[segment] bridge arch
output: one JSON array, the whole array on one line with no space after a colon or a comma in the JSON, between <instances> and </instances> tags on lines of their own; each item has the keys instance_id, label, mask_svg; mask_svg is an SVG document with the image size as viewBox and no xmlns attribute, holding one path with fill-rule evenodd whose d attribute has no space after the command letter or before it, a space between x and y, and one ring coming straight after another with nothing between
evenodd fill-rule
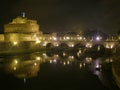
<instances>
[{"instance_id":1,"label":"bridge arch","mask_svg":"<svg viewBox=\"0 0 120 90\"><path fill-rule=\"evenodd\" d=\"M119 55L120 53L120 44L117 44L114 49L113 49L115 53Z\"/></svg>"},{"instance_id":2,"label":"bridge arch","mask_svg":"<svg viewBox=\"0 0 120 90\"><path fill-rule=\"evenodd\" d=\"M105 50L105 46L102 44L96 44L91 48L95 51L100 52L104 52Z\"/></svg>"},{"instance_id":3,"label":"bridge arch","mask_svg":"<svg viewBox=\"0 0 120 90\"><path fill-rule=\"evenodd\" d=\"M47 43L46 48L49 49L53 48L55 46L51 43Z\"/></svg>"},{"instance_id":4,"label":"bridge arch","mask_svg":"<svg viewBox=\"0 0 120 90\"><path fill-rule=\"evenodd\" d=\"M74 48L77 49L81 48L85 48L85 45L81 44L82 43L78 43L76 44L75 44Z\"/></svg>"},{"instance_id":5,"label":"bridge arch","mask_svg":"<svg viewBox=\"0 0 120 90\"><path fill-rule=\"evenodd\" d=\"M59 46L60 49L68 49L70 47L65 43L61 43Z\"/></svg>"}]
</instances>

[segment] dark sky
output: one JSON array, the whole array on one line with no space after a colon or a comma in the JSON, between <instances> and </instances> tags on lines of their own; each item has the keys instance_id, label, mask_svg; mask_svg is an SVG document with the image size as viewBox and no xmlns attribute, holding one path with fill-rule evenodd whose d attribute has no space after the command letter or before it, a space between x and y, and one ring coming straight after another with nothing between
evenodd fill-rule
<instances>
[{"instance_id":1,"label":"dark sky","mask_svg":"<svg viewBox=\"0 0 120 90\"><path fill-rule=\"evenodd\" d=\"M90 29L93 30L93 29L98 30L109 33L117 33L118 30L120 30L120 0L1 0L0 7L0 28L3 32L3 25L10 22L12 19L20 15L21 15L22 12L26 12L26 17L29 19L35 19L39 22L37 23L40 24L41 28L40 30L44 32L69 32L74 31L78 32L82 30Z\"/></svg>"}]
</instances>

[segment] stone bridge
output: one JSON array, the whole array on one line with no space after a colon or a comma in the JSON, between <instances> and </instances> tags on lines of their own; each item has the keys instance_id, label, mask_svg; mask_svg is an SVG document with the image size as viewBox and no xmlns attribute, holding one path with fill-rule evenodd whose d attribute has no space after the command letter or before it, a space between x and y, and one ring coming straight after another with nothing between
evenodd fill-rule
<instances>
[{"instance_id":1,"label":"stone bridge","mask_svg":"<svg viewBox=\"0 0 120 90\"><path fill-rule=\"evenodd\" d=\"M76 47L77 46L82 47L83 46L87 48L91 48L95 46L103 46L105 48L111 49L117 47L119 43L117 40L99 40L101 39L93 40L88 40L84 38L82 38L78 37L80 38L75 37L77 38L73 37L75 38L71 38L65 37L67 38L61 37L55 37L52 39L41 40L41 45L47 47L58 47L62 45L65 45L69 47Z\"/></svg>"}]
</instances>

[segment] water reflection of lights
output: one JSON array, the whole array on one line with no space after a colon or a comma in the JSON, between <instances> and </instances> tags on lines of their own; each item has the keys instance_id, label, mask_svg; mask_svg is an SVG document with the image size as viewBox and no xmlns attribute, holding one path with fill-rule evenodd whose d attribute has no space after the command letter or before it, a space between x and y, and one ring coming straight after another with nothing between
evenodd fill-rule
<instances>
[{"instance_id":1,"label":"water reflection of lights","mask_svg":"<svg viewBox=\"0 0 120 90\"><path fill-rule=\"evenodd\" d=\"M80 63L80 67L81 69L83 65L81 64L83 63Z\"/></svg>"},{"instance_id":2,"label":"water reflection of lights","mask_svg":"<svg viewBox=\"0 0 120 90\"><path fill-rule=\"evenodd\" d=\"M24 78L24 83L26 83L26 78Z\"/></svg>"},{"instance_id":3,"label":"water reflection of lights","mask_svg":"<svg viewBox=\"0 0 120 90\"><path fill-rule=\"evenodd\" d=\"M88 64L92 62L92 58L91 57L87 57L85 58L86 62L87 64L88 62Z\"/></svg>"},{"instance_id":4,"label":"water reflection of lights","mask_svg":"<svg viewBox=\"0 0 120 90\"><path fill-rule=\"evenodd\" d=\"M95 60L94 64L95 62L94 69L94 74L96 74L100 79L101 77L101 66L102 60L100 59L99 59Z\"/></svg>"},{"instance_id":5,"label":"water reflection of lights","mask_svg":"<svg viewBox=\"0 0 120 90\"><path fill-rule=\"evenodd\" d=\"M11 70L13 67L13 70L16 70L18 66L18 59L14 59L10 65Z\"/></svg>"},{"instance_id":6,"label":"water reflection of lights","mask_svg":"<svg viewBox=\"0 0 120 90\"><path fill-rule=\"evenodd\" d=\"M57 60L55 59L52 61L55 63L57 63Z\"/></svg>"},{"instance_id":7,"label":"water reflection of lights","mask_svg":"<svg viewBox=\"0 0 120 90\"><path fill-rule=\"evenodd\" d=\"M82 52L80 49L77 53L77 57L78 55L79 57Z\"/></svg>"},{"instance_id":8,"label":"water reflection of lights","mask_svg":"<svg viewBox=\"0 0 120 90\"><path fill-rule=\"evenodd\" d=\"M14 67L13 69L16 70L18 68Z\"/></svg>"},{"instance_id":9,"label":"water reflection of lights","mask_svg":"<svg viewBox=\"0 0 120 90\"><path fill-rule=\"evenodd\" d=\"M53 56L55 57L53 58L59 58L59 55L57 54Z\"/></svg>"},{"instance_id":10,"label":"water reflection of lights","mask_svg":"<svg viewBox=\"0 0 120 90\"><path fill-rule=\"evenodd\" d=\"M57 63L57 60L55 59L51 60L49 60L50 64L55 63Z\"/></svg>"},{"instance_id":11,"label":"water reflection of lights","mask_svg":"<svg viewBox=\"0 0 120 90\"><path fill-rule=\"evenodd\" d=\"M100 70L101 68L101 64L97 63L96 62L95 69L96 70Z\"/></svg>"},{"instance_id":12,"label":"water reflection of lights","mask_svg":"<svg viewBox=\"0 0 120 90\"><path fill-rule=\"evenodd\" d=\"M99 75L99 74L101 70L101 59L94 60L93 61L91 57L86 57L85 59L81 60L76 60L76 58L74 58L74 56L70 54L71 55L67 58L65 58L61 59L58 54L56 54L51 57L47 56L46 53L40 54L36 53L38 54L35 53L35 56L33 53L32 56L29 56L33 59L36 59L34 60L20 60L20 59L15 57L14 59L13 57L12 63L11 61L8 67L9 70L7 70L11 73L16 74L17 77L27 78L27 75L29 76L28 77L36 76L37 75L37 71L38 71L40 67L39 68L39 64L46 62L50 63L48 64L53 64L57 65L58 64L65 67L72 65L76 65L79 67L77 68L83 69L85 68L86 70L86 68L91 70L91 69L95 71L93 72L97 75ZM108 62L112 62L112 59L110 58L105 59L106 62L104 63ZM31 73L30 74L30 76L27 74ZM18 72L20 71L20 73L16 73ZM47 57L49 58L44 58ZM19 74L21 75L18 75Z\"/></svg>"},{"instance_id":13,"label":"water reflection of lights","mask_svg":"<svg viewBox=\"0 0 120 90\"><path fill-rule=\"evenodd\" d=\"M106 64L107 63L113 62L112 58L107 58L106 60Z\"/></svg>"},{"instance_id":14,"label":"water reflection of lights","mask_svg":"<svg viewBox=\"0 0 120 90\"><path fill-rule=\"evenodd\" d=\"M37 63L35 61L34 66L37 66Z\"/></svg>"},{"instance_id":15,"label":"water reflection of lights","mask_svg":"<svg viewBox=\"0 0 120 90\"><path fill-rule=\"evenodd\" d=\"M46 57L47 56L46 53L42 53L44 54L42 55Z\"/></svg>"},{"instance_id":16,"label":"water reflection of lights","mask_svg":"<svg viewBox=\"0 0 120 90\"><path fill-rule=\"evenodd\" d=\"M74 58L74 56L69 56L68 58L71 60L75 59Z\"/></svg>"},{"instance_id":17,"label":"water reflection of lights","mask_svg":"<svg viewBox=\"0 0 120 90\"><path fill-rule=\"evenodd\" d=\"M87 48L91 48L92 46L92 44L91 43L87 43L86 46Z\"/></svg>"},{"instance_id":18,"label":"water reflection of lights","mask_svg":"<svg viewBox=\"0 0 120 90\"><path fill-rule=\"evenodd\" d=\"M14 61L14 64L18 64L18 60L16 58Z\"/></svg>"},{"instance_id":19,"label":"water reflection of lights","mask_svg":"<svg viewBox=\"0 0 120 90\"><path fill-rule=\"evenodd\" d=\"M46 59L49 58L46 53L41 54L44 56L42 57Z\"/></svg>"},{"instance_id":20,"label":"water reflection of lights","mask_svg":"<svg viewBox=\"0 0 120 90\"><path fill-rule=\"evenodd\" d=\"M37 76L37 72L38 72L40 68L39 67L40 61L36 60L21 60L20 58L18 62L18 58L16 59L13 58L13 59L8 60L11 61L7 63L5 69L8 74L12 74L16 77L21 78L28 78L32 77Z\"/></svg>"},{"instance_id":21,"label":"water reflection of lights","mask_svg":"<svg viewBox=\"0 0 120 90\"><path fill-rule=\"evenodd\" d=\"M87 64L83 63L84 66Z\"/></svg>"},{"instance_id":22,"label":"water reflection of lights","mask_svg":"<svg viewBox=\"0 0 120 90\"><path fill-rule=\"evenodd\" d=\"M67 61L68 66L70 63L70 61Z\"/></svg>"},{"instance_id":23,"label":"water reflection of lights","mask_svg":"<svg viewBox=\"0 0 120 90\"><path fill-rule=\"evenodd\" d=\"M52 60L50 60L50 63L52 63Z\"/></svg>"},{"instance_id":24,"label":"water reflection of lights","mask_svg":"<svg viewBox=\"0 0 120 90\"><path fill-rule=\"evenodd\" d=\"M38 57L37 55L36 60L41 60L41 57Z\"/></svg>"},{"instance_id":25,"label":"water reflection of lights","mask_svg":"<svg viewBox=\"0 0 120 90\"><path fill-rule=\"evenodd\" d=\"M112 58L111 60L110 58L110 62L113 62Z\"/></svg>"},{"instance_id":26,"label":"water reflection of lights","mask_svg":"<svg viewBox=\"0 0 120 90\"><path fill-rule=\"evenodd\" d=\"M64 60L63 65L66 65L66 62Z\"/></svg>"},{"instance_id":27,"label":"water reflection of lights","mask_svg":"<svg viewBox=\"0 0 120 90\"><path fill-rule=\"evenodd\" d=\"M63 52L63 56L66 56L66 54L67 53Z\"/></svg>"},{"instance_id":28,"label":"water reflection of lights","mask_svg":"<svg viewBox=\"0 0 120 90\"><path fill-rule=\"evenodd\" d=\"M97 50L100 51L100 46L99 47L98 45Z\"/></svg>"},{"instance_id":29,"label":"water reflection of lights","mask_svg":"<svg viewBox=\"0 0 120 90\"><path fill-rule=\"evenodd\" d=\"M72 64L72 62L68 60L66 61L67 60L64 61L55 59L53 60L49 60L49 61L50 64L54 64L59 63L64 65L68 65Z\"/></svg>"}]
</instances>

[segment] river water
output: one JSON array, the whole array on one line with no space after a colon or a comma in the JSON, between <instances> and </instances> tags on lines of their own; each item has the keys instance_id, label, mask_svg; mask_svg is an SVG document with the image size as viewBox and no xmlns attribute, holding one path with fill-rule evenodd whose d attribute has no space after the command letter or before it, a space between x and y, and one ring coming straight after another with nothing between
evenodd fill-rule
<instances>
[{"instance_id":1,"label":"river water","mask_svg":"<svg viewBox=\"0 0 120 90\"><path fill-rule=\"evenodd\" d=\"M119 90L119 89L116 84L112 75L111 69L111 65L114 60L110 57L100 57L94 58L90 56L87 56L80 59L71 54L69 55L66 54L68 53L62 52L62 54L49 54L45 52L35 52L33 53L27 54L23 54L7 56L1 56L0 59L0 86L1 90L9 90L7 89L14 90L89 90Z\"/></svg>"}]
</instances>

